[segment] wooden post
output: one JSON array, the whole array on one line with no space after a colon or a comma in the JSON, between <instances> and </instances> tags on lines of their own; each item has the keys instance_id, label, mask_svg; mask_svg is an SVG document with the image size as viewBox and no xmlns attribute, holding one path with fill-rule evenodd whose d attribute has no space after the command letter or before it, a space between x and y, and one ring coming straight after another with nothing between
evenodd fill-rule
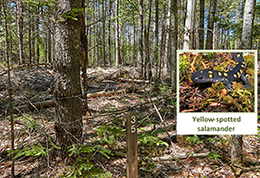
<instances>
[{"instance_id":1,"label":"wooden post","mask_svg":"<svg viewBox=\"0 0 260 178\"><path fill-rule=\"evenodd\" d=\"M130 178L138 178L138 171L137 152L137 114L135 113L129 113L127 116L126 126L127 142L127 177Z\"/></svg>"}]
</instances>

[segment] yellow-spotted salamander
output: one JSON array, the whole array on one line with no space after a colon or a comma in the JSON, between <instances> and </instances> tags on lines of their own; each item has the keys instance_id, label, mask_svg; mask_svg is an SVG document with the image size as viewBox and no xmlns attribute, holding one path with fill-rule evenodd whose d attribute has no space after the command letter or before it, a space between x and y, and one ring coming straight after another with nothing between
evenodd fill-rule
<instances>
[{"instance_id":1,"label":"yellow-spotted salamander","mask_svg":"<svg viewBox=\"0 0 260 178\"><path fill-rule=\"evenodd\" d=\"M220 82L224 82L227 88L233 91L232 88L231 82L235 81L240 78L244 81L246 86L253 88L252 86L246 77L243 72L246 66L244 59L241 53L232 53L232 57L234 58L236 62L236 66L234 68L230 65L227 65L224 71L220 71L212 70L207 69L196 72L193 72L192 76L191 78L193 82L198 83L215 82L213 83Z\"/></svg>"}]
</instances>

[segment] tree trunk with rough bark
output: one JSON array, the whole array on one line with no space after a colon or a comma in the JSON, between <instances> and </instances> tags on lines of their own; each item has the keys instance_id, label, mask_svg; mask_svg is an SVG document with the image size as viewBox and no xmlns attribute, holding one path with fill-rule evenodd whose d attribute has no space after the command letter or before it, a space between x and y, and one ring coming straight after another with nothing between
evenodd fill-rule
<instances>
[{"instance_id":1,"label":"tree trunk with rough bark","mask_svg":"<svg viewBox=\"0 0 260 178\"><path fill-rule=\"evenodd\" d=\"M208 22L207 32L206 45L206 49L213 49L213 40L216 40L214 39L213 38L213 33L214 23L214 19L216 11L217 4L217 0L211 0L210 3L209 11Z\"/></svg>"},{"instance_id":2,"label":"tree trunk with rough bark","mask_svg":"<svg viewBox=\"0 0 260 178\"><path fill-rule=\"evenodd\" d=\"M16 9L17 13L17 29L18 27L17 31L18 39L19 61L19 65L20 65L24 63L23 52L23 25L22 8L22 4L21 0L18 0L17 3Z\"/></svg>"},{"instance_id":3,"label":"tree trunk with rough bark","mask_svg":"<svg viewBox=\"0 0 260 178\"><path fill-rule=\"evenodd\" d=\"M138 35L137 37L139 42L138 47L139 48L138 51L138 71L142 76L143 72L143 0L138 0L139 13L138 30Z\"/></svg>"},{"instance_id":4,"label":"tree trunk with rough bark","mask_svg":"<svg viewBox=\"0 0 260 178\"><path fill-rule=\"evenodd\" d=\"M80 69L80 62L82 54L80 45L81 43L81 30L82 26L79 20L75 20L74 20L65 14L70 12L74 9L72 8L79 9L82 7L82 0L59 0L57 5L58 9L57 19L55 20L59 21L56 26L54 37L56 39L55 44L56 51L55 62L56 73L55 76L55 88L54 92L56 103L55 108L56 112L55 121L55 127L57 143L61 148L60 152L63 159L67 157L67 148L73 144L80 143L82 140L82 105L80 97L81 97ZM82 11L76 11L78 19L79 19Z\"/></svg>"},{"instance_id":5,"label":"tree trunk with rough bark","mask_svg":"<svg viewBox=\"0 0 260 178\"><path fill-rule=\"evenodd\" d=\"M243 28L242 33L241 44L240 49L252 49L252 30L254 19L254 9L256 2L256 0L246 0L244 12Z\"/></svg>"},{"instance_id":6,"label":"tree trunk with rough bark","mask_svg":"<svg viewBox=\"0 0 260 178\"><path fill-rule=\"evenodd\" d=\"M199 49L203 50L204 48L204 33L205 35L204 30L204 15L205 11L204 13L205 0L200 0L200 14L199 29L200 27L199 32Z\"/></svg>"}]
</instances>

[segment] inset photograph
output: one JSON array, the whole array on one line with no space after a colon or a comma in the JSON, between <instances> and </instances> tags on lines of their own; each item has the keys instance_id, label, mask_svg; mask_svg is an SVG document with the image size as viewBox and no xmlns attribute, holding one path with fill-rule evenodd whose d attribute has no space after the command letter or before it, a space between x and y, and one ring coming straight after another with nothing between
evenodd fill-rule
<instances>
[{"instance_id":1,"label":"inset photograph","mask_svg":"<svg viewBox=\"0 0 260 178\"><path fill-rule=\"evenodd\" d=\"M192 112L255 112L255 96L254 92L255 80L255 52L232 51L226 52L215 52L206 51L202 52L179 52L179 113Z\"/></svg>"}]
</instances>

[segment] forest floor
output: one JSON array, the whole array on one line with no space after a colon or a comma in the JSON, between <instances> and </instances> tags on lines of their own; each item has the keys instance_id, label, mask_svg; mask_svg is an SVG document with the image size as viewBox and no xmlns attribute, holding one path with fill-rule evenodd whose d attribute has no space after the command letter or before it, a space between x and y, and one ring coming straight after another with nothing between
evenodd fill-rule
<instances>
[{"instance_id":1,"label":"forest floor","mask_svg":"<svg viewBox=\"0 0 260 178\"><path fill-rule=\"evenodd\" d=\"M104 172L110 172L113 177L126 177L126 141L124 132L126 115L130 112L136 112L138 119L138 157L139 177L145 178L195 177L234 177L230 161L230 136L226 135L215 136L210 140L208 136L198 137L205 143L186 141L187 136L176 137L176 112L174 104L176 103L176 95L171 93L166 85L157 86L139 78L135 68L131 66L118 69L105 67L95 67L88 70L88 105L90 112L84 113L83 120L83 125L85 142L94 145L100 145L114 154L107 158L97 153L91 156L92 162ZM20 68L11 71L13 95L14 117L15 122L14 126L15 146L16 150L21 150L25 148L31 148L27 155L18 156L15 161L15 174L19 177L60 177L69 170L69 165L61 161L59 157L52 158L52 150L46 151L46 147L50 147L47 136L55 139L54 121L55 111L53 100L53 90L54 72L50 66L36 66ZM6 178L11 176L11 159L7 152L11 147L11 130L10 119L7 115L8 97L7 86L7 75L4 68L0 66L0 136L1 140L0 149L0 178ZM253 135L243 135L243 148L246 166L258 166L259 162L260 148L259 138ZM259 168L242 172L241 177L260 177ZM37 145L39 149L35 152L35 156L32 156L33 145ZM169 81L166 77L163 81Z\"/></svg>"}]
</instances>

